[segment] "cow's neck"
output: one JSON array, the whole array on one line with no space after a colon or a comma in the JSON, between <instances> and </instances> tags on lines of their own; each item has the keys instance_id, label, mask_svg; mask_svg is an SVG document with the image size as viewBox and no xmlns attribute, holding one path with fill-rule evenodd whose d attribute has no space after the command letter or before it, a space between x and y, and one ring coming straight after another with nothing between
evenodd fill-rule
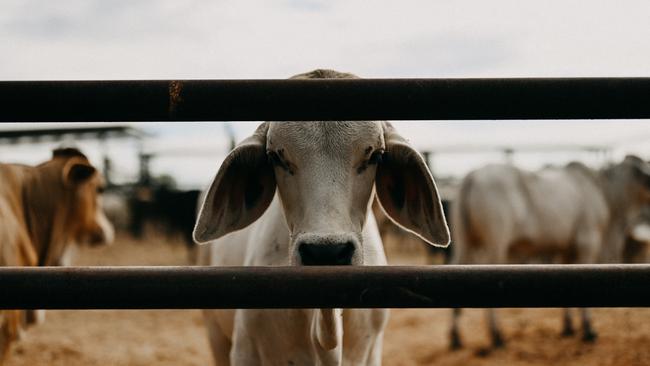
<instances>
[{"instance_id":1,"label":"cow's neck","mask_svg":"<svg viewBox=\"0 0 650 366\"><path fill-rule=\"evenodd\" d=\"M322 365L339 364L342 356L343 334L342 309L287 309L286 326L303 328L297 334L311 334L308 341L317 355ZM263 230L257 234L264 238L273 238L267 242L258 240L251 241L245 265L278 266L285 266L291 264L288 256L291 238L283 213L279 195L275 195L274 199L265 213L255 225L260 225Z\"/></svg>"},{"instance_id":2,"label":"cow's neck","mask_svg":"<svg viewBox=\"0 0 650 366\"><path fill-rule=\"evenodd\" d=\"M602 170L601 177L600 186L606 201L609 212L609 220L602 245L601 256L601 261L612 262L619 262L623 258L619 258L625 241L625 225L625 208L628 203L626 197L616 185L611 176L607 174L607 170Z\"/></svg>"},{"instance_id":3,"label":"cow's neck","mask_svg":"<svg viewBox=\"0 0 650 366\"><path fill-rule=\"evenodd\" d=\"M25 220L31 240L38 256L38 265L53 265L48 260L52 251L66 240L63 236L61 221L65 219L61 211L63 207L54 203L61 201L63 192L57 192L60 182L58 171L49 166L41 166L30 169L23 185L23 207L25 207Z\"/></svg>"}]
</instances>

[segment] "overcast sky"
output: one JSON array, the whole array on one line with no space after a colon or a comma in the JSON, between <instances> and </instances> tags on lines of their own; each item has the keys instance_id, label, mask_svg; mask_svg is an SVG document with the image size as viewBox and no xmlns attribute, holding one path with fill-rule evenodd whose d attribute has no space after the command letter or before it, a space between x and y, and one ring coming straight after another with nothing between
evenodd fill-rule
<instances>
[{"instance_id":1,"label":"overcast sky","mask_svg":"<svg viewBox=\"0 0 650 366\"><path fill-rule=\"evenodd\" d=\"M351 0L208 1L148 0L3 0L0 4L0 32L1 38L0 79L256 78L282 78L318 67L334 68L368 77L598 76L650 76L650 1L632 1L527 1L479 0L475 1Z\"/></svg>"},{"instance_id":2,"label":"overcast sky","mask_svg":"<svg viewBox=\"0 0 650 366\"><path fill-rule=\"evenodd\" d=\"M352 72L363 77L507 77L650 76L650 1L628 1L419 1L285 0L281 1L61 0L1 0L0 5L0 80L64 79L282 78L320 67ZM422 149L476 145L576 145L615 144L617 157L629 151L649 157L650 122L639 121L630 123L541 122L405 124L403 133ZM147 143L153 149L171 146L223 150L222 127L198 124L191 126L145 126L158 136ZM202 184L221 158L214 154L194 158L180 157L157 160L155 170L173 172L189 184ZM480 160L467 154L436 155L437 168L444 173L460 174L487 160L502 159L500 154L479 153ZM33 155L24 155L6 147L0 147L1 160L35 159L47 155L45 148L26 147ZM522 157L517 162L532 168L555 158L547 157ZM236 126L237 134L242 136L254 126ZM562 159L589 157L563 152ZM121 146L116 153L127 154Z\"/></svg>"}]
</instances>

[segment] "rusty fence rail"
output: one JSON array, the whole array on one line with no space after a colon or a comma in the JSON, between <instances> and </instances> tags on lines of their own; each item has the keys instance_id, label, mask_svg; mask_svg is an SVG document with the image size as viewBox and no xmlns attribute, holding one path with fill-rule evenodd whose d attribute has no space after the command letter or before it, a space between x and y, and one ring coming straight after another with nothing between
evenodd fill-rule
<instances>
[{"instance_id":1,"label":"rusty fence rail","mask_svg":"<svg viewBox=\"0 0 650 366\"><path fill-rule=\"evenodd\" d=\"M151 121L336 120L469 120L524 119L637 119L650 118L650 78L507 78L503 79L444 79L270 80L149 80L103 81L0 81L0 122Z\"/></svg>"},{"instance_id":2,"label":"rusty fence rail","mask_svg":"<svg viewBox=\"0 0 650 366\"><path fill-rule=\"evenodd\" d=\"M58 309L257 308L312 308L333 307L356 308L389 307L439 308L458 307L650 307L650 265L568 265L490 266L350 267L89 267L0 268L0 309L25 308ZM177 121L298 120L466 120L521 119L650 119L650 78L513 79L377 79L355 80L191 80L111 81L0 81L0 122Z\"/></svg>"},{"instance_id":3,"label":"rusty fence rail","mask_svg":"<svg viewBox=\"0 0 650 366\"><path fill-rule=\"evenodd\" d=\"M0 268L0 308L91 309L261 308L372 308L377 307L404 308L494 307L650 307L650 265L506 265L450 266L265 267L86 267Z\"/></svg>"}]
</instances>

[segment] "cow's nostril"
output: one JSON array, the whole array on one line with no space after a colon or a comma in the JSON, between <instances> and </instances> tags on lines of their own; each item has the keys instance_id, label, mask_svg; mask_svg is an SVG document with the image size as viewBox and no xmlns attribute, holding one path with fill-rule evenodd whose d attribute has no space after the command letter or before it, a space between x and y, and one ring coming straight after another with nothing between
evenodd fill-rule
<instances>
[{"instance_id":1,"label":"cow's nostril","mask_svg":"<svg viewBox=\"0 0 650 366\"><path fill-rule=\"evenodd\" d=\"M354 243L350 242L334 244L309 244L305 243L299 244L298 249L300 255L301 261L303 265L351 265L355 249Z\"/></svg>"},{"instance_id":2,"label":"cow's nostril","mask_svg":"<svg viewBox=\"0 0 650 366\"><path fill-rule=\"evenodd\" d=\"M351 264L352 259L355 249L355 245L351 242L346 242L343 246L338 255L339 260L347 263L341 263L347 265Z\"/></svg>"}]
</instances>

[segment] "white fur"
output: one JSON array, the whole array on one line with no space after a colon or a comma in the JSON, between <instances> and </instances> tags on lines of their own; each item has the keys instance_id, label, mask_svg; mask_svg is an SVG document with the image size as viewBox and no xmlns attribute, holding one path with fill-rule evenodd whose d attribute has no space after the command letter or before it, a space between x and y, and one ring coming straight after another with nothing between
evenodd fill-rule
<instances>
[{"instance_id":1,"label":"white fur","mask_svg":"<svg viewBox=\"0 0 650 366\"><path fill-rule=\"evenodd\" d=\"M408 186L409 200L413 195L422 193L433 200L418 199L416 207L424 208L404 220L412 201L393 203L391 195L380 196L401 216L392 218L404 224L418 227L417 235L425 234L435 242L446 244L449 239L436 188L420 156L397 135L392 126L379 122L321 122L317 123L265 123L250 137L245 140L227 157L205 195L193 235L197 242L209 242L199 255L201 263L219 266L302 266L300 245L324 246L343 243L354 245L351 265L386 265L386 259L375 219L369 207L374 198L375 176L381 170L371 157L371 151L390 151L393 141L399 141L400 146L391 157L391 165L382 170L385 181L392 182L390 174L419 158L417 167L409 166L421 179ZM381 365L382 338L388 315L387 309L239 309L235 310L208 310L204 312L212 350L217 365L249 366L260 365L367 365ZM275 163L270 172L265 153L281 155L286 163ZM403 179L398 173L393 180ZM384 134L391 136L385 143Z\"/></svg>"},{"instance_id":2,"label":"white fur","mask_svg":"<svg viewBox=\"0 0 650 366\"><path fill-rule=\"evenodd\" d=\"M219 334L211 337L211 346L217 360L230 360L232 365L288 365L290 360L295 365L380 365L383 331L389 312L384 309L375 309L351 311L338 309L262 310L207 310L206 324L210 334ZM208 245L211 265L228 266L283 266L292 265L288 254L291 241L283 216L281 204L277 194L267 211L251 226L223 237ZM368 210L367 223L363 231L363 258L366 265L386 265L386 259L372 211ZM346 348L344 353L343 334L353 334L362 330L372 335L369 339L357 340L354 348ZM350 319L346 323L341 317L345 311ZM232 343L232 351L223 344Z\"/></svg>"}]
</instances>

